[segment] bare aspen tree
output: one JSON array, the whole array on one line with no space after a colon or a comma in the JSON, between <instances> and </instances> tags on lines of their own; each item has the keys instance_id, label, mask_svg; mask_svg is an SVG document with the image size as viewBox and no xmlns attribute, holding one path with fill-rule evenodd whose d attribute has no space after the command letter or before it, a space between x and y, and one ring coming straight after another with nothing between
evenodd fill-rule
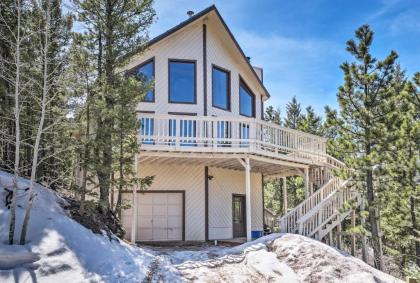
<instances>
[{"instance_id":1,"label":"bare aspen tree","mask_svg":"<svg viewBox=\"0 0 420 283\"><path fill-rule=\"evenodd\" d=\"M40 104L41 108L40 119L36 135L33 151L33 155L29 191L29 197L27 201L26 208L21 231L20 240L21 245L25 244L28 225L33 202L35 196L34 187L38 164L38 159L42 134L44 130L44 123L47 109L47 105L52 101L48 99L50 86L49 82L50 78L49 69L49 62L48 51L50 43L49 41L50 25L50 16L51 2L48 0L44 11L42 3L38 3L38 9L41 9L41 14L43 14L45 18L45 23L43 40L42 49L43 74L42 79L42 96Z\"/></svg>"},{"instance_id":2,"label":"bare aspen tree","mask_svg":"<svg viewBox=\"0 0 420 283\"><path fill-rule=\"evenodd\" d=\"M10 46L12 57L11 61L1 57L2 78L8 82L12 87L14 100L14 113L15 131L14 142L13 191L10 216L8 243L13 245L16 222L16 200L18 185L18 180L20 173L20 146L21 142L20 137L20 95L22 90L21 79L21 71L22 33L22 4L21 0L16 0L14 7L6 7L1 4L1 8L14 10L16 17L16 27L13 27L2 14L0 19L1 29L2 31L0 35L1 39L8 43Z\"/></svg>"}]
</instances>

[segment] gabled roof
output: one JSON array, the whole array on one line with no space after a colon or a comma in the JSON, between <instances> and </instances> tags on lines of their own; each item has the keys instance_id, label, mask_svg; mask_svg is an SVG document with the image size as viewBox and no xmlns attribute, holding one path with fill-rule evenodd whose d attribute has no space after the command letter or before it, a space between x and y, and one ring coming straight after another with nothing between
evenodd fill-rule
<instances>
[{"instance_id":1,"label":"gabled roof","mask_svg":"<svg viewBox=\"0 0 420 283\"><path fill-rule=\"evenodd\" d=\"M186 20L177 25L163 33L157 36L146 43L146 47L149 47L153 45L176 32L192 23L211 12L214 11L219 19L238 50L247 64L250 70L253 74L258 82L265 92L266 95L269 99L270 95L269 93L255 71L235 38L223 19L220 14L215 5L213 5L195 14Z\"/></svg>"}]
</instances>

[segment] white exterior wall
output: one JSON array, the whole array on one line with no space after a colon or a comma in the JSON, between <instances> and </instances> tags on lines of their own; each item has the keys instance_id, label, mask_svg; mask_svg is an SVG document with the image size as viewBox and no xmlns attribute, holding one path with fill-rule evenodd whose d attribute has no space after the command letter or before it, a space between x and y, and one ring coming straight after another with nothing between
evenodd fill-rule
<instances>
[{"instance_id":1,"label":"white exterior wall","mask_svg":"<svg viewBox=\"0 0 420 283\"><path fill-rule=\"evenodd\" d=\"M168 112L184 112L195 113L198 115L203 115L203 76L202 43L203 39L202 32L202 24L197 22L186 27L180 32L178 32L162 40L154 45L139 56L134 56L127 67L129 69L153 57L155 58L155 103L144 102L139 104L138 110L145 111L155 111L156 114L168 114ZM168 99L169 95L168 90L168 59L177 59L196 60L196 72L197 80L196 84L197 98L197 104L190 104L168 103Z\"/></svg>"},{"instance_id":2,"label":"white exterior wall","mask_svg":"<svg viewBox=\"0 0 420 283\"><path fill-rule=\"evenodd\" d=\"M247 85L255 95L255 115L258 120L261 116L261 96L256 85L252 83L255 79L250 76L252 76L247 67L245 69L239 60L240 57L233 55L232 50L228 48L226 42L222 42L221 38L217 33L213 25L208 25L207 30L207 82L208 116L239 116L239 74ZM228 70L230 71L231 89L231 111L226 111L212 106L212 66L213 64Z\"/></svg>"},{"instance_id":3,"label":"white exterior wall","mask_svg":"<svg viewBox=\"0 0 420 283\"><path fill-rule=\"evenodd\" d=\"M239 116L239 74L247 85L255 95L255 115L258 120L261 116L261 109L262 89L253 73L227 35L220 23L215 18L211 17L205 21L200 20L190 24L182 29L156 43L139 55L133 56L125 69L130 69L154 57L155 61L155 102L151 103L144 102L139 104L138 111L153 111L157 114L168 114L168 112L180 112L195 113L198 115L204 115L204 91L203 86L204 82L203 69L203 24L206 24L207 58L207 108L209 116ZM196 60L196 82L197 104L186 104L168 103L168 59L177 59ZM231 111L226 111L212 107L212 66L213 64L231 71Z\"/></svg>"},{"instance_id":4,"label":"white exterior wall","mask_svg":"<svg viewBox=\"0 0 420 283\"><path fill-rule=\"evenodd\" d=\"M154 181L148 190L181 190L185 191L185 241L198 241L205 240L205 209L204 205L205 201L204 166L155 165L141 165L139 169L141 178L142 177L155 175Z\"/></svg>"},{"instance_id":5,"label":"white exterior wall","mask_svg":"<svg viewBox=\"0 0 420 283\"><path fill-rule=\"evenodd\" d=\"M218 168L209 168L209 175L214 177L209 182L209 239L230 239L233 237L232 222L232 194L245 194L245 171L230 170ZM263 218L262 195L262 185L261 174L257 173L251 173L251 229L261 231L263 230Z\"/></svg>"}]
</instances>

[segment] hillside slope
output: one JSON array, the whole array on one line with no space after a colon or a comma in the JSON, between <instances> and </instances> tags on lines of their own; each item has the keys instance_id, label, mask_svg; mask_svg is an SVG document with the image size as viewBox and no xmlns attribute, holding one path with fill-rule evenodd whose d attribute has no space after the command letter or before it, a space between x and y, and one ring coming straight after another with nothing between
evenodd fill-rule
<instances>
[{"instance_id":1,"label":"hillside slope","mask_svg":"<svg viewBox=\"0 0 420 283\"><path fill-rule=\"evenodd\" d=\"M0 282L157 282L295 282L400 282L400 281L369 266L359 260L314 240L292 234L273 234L236 247L227 247L204 245L198 247L172 248L156 248L132 246L116 238L110 240L107 236L95 234L70 218L60 205L64 201L52 191L41 186L36 187L37 196L35 201L28 234L29 243L24 246L6 246L10 210L5 207L5 187L12 187L12 175L0 171ZM19 179L18 210L18 219L22 218L25 193L23 189L29 184L26 179ZM18 231L22 224L17 223Z\"/></svg>"}]
</instances>

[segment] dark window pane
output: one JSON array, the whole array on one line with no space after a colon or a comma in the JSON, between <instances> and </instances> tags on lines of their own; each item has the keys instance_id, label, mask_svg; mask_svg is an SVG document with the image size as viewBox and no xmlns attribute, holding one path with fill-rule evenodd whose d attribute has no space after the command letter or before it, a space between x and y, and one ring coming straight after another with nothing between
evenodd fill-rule
<instances>
[{"instance_id":1,"label":"dark window pane","mask_svg":"<svg viewBox=\"0 0 420 283\"><path fill-rule=\"evenodd\" d=\"M170 89L169 98L170 102L187 103L195 103L195 63L187 62L178 62L174 61L170 62L169 69L170 82L169 83L169 91Z\"/></svg>"},{"instance_id":2,"label":"dark window pane","mask_svg":"<svg viewBox=\"0 0 420 283\"><path fill-rule=\"evenodd\" d=\"M141 80L147 84L152 82L154 78L154 61L150 61L149 63L145 64L140 67L139 68L137 72L137 77ZM154 92L153 88L147 92L145 98L144 97L143 101L151 102L154 101Z\"/></svg>"},{"instance_id":3,"label":"dark window pane","mask_svg":"<svg viewBox=\"0 0 420 283\"><path fill-rule=\"evenodd\" d=\"M230 108L229 105L229 95L228 91L229 83L229 75L228 73L217 68L213 67L212 74L213 81L212 82L212 93L213 105L220 108L228 110Z\"/></svg>"},{"instance_id":4,"label":"dark window pane","mask_svg":"<svg viewBox=\"0 0 420 283\"><path fill-rule=\"evenodd\" d=\"M253 94L241 83L239 93L240 91L240 114L245 116L252 117L254 116L254 109L255 105L254 104L255 102Z\"/></svg>"}]
</instances>

